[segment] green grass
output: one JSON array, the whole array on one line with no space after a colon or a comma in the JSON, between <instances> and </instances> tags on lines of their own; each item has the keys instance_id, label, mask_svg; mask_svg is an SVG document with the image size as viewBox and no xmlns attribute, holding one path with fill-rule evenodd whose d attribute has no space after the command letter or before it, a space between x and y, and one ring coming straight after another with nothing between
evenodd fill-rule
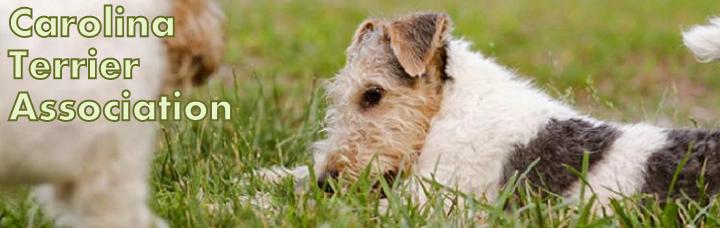
<instances>
[{"instance_id":1,"label":"green grass","mask_svg":"<svg viewBox=\"0 0 720 228\"><path fill-rule=\"evenodd\" d=\"M476 49L532 78L552 95L575 104L581 110L603 118L619 121L646 121L664 126L718 126L720 99L714 92L720 88L720 66L698 64L682 46L679 32L689 25L700 23L717 11L717 1L558 1L485 1L474 3L463 1L420 1L416 3L371 0L364 3L349 3L342 1L240 1L222 0L229 22L229 48L225 62L236 70L236 77L226 71L209 85L194 91L193 96L199 99L220 97L231 102L234 108L232 121L168 122L162 124L151 177L153 196L150 203L157 213L177 227L317 226L328 227L362 227L366 226L415 227L471 226L480 220L495 225L518 227L531 226L620 226L624 227L693 225L710 227L720 225L720 200L704 198L698 202L671 202L664 204L644 196L632 196L614 201L605 210L612 213L606 216L592 208L598 205L594 198L581 202L564 202L556 197L542 197L540 192L522 185L508 187L499 202L490 204L432 184L426 185L432 200L423 207L411 203L402 190L389 192L387 210L382 210L376 195L369 193L372 181L364 177L345 193L328 196L314 187L296 186L290 181L277 184L264 183L252 175L252 170L275 165L292 166L310 164L309 143L321 137L320 126L324 105L320 83L331 76L344 64L344 51L357 25L368 16L392 16L417 10L435 10L449 13L456 24L454 34L474 42ZM0 195L0 227L50 226L25 189ZM261 197L269 199L262 207L249 202ZM447 209L443 200L451 200L455 205ZM587 170L575 170L581 175ZM305 191L297 195L296 189Z\"/></svg>"}]
</instances>

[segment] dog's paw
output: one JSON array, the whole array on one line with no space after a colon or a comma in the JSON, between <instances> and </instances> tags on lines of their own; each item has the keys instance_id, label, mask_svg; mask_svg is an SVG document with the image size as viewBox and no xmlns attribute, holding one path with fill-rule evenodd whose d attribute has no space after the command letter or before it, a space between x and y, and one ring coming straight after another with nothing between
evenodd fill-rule
<instances>
[{"instance_id":1,"label":"dog's paw","mask_svg":"<svg viewBox=\"0 0 720 228\"><path fill-rule=\"evenodd\" d=\"M267 168L256 171L254 174L262 180L268 182L279 182L287 178L292 177L295 182L298 183L302 182L309 177L309 167L305 166L300 166L293 169L289 169L284 167L274 166L276 167Z\"/></svg>"}]
</instances>

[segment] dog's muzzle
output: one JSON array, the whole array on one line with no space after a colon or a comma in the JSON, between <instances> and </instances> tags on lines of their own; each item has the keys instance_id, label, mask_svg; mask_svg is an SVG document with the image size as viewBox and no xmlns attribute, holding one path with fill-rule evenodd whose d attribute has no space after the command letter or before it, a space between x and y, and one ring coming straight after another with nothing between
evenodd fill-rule
<instances>
[{"instance_id":1,"label":"dog's muzzle","mask_svg":"<svg viewBox=\"0 0 720 228\"><path fill-rule=\"evenodd\" d=\"M334 170L330 170L322 173L317 177L317 181L316 183L319 188L327 193L336 193L331 184L330 184L332 180L336 180L339 176L339 172ZM391 172L384 173L383 178L389 185L392 185L397 176L397 172ZM372 187L376 190L380 190L381 186L379 181ZM386 194L381 190L381 197Z\"/></svg>"}]
</instances>

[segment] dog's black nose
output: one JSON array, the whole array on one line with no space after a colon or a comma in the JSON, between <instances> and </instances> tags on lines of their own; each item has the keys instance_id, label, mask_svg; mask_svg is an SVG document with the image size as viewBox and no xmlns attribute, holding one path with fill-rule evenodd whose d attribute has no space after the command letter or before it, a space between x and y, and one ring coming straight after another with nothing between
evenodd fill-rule
<instances>
[{"instance_id":1,"label":"dog's black nose","mask_svg":"<svg viewBox=\"0 0 720 228\"><path fill-rule=\"evenodd\" d=\"M332 170L321 173L318 177L317 180L317 186L321 189L328 193L334 193L334 191L331 185L330 184L330 180L333 179L337 178L339 174L339 172Z\"/></svg>"}]
</instances>

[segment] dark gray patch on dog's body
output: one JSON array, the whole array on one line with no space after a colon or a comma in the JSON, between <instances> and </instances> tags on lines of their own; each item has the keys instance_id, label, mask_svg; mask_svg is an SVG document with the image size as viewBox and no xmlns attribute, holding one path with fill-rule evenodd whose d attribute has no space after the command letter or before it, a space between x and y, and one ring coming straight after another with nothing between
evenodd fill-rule
<instances>
[{"instance_id":1,"label":"dark gray patch on dog's body","mask_svg":"<svg viewBox=\"0 0 720 228\"><path fill-rule=\"evenodd\" d=\"M515 149L511 154L504 168L504 177L502 182L504 185L515 172L522 173L527 170L534 161L539 160L528 174L527 180L533 185L557 194L564 194L579 178L567 169L563 164L581 171L584 152L589 152L589 169L592 170L594 164L603 159L605 155L620 134L620 132L611 126L604 124L596 124L580 119L558 120L552 118L539 132L536 138L525 145L516 145Z\"/></svg>"},{"instance_id":2,"label":"dark gray patch on dog's body","mask_svg":"<svg viewBox=\"0 0 720 228\"><path fill-rule=\"evenodd\" d=\"M705 163L704 179L705 177L705 192L709 195L717 194L720 186L720 131L709 131L694 129L685 129L683 130L672 130L668 131L667 145L663 148L653 153L647 160L645 170L645 182L642 188L642 192L646 193L655 194L661 199L666 199L668 197L674 198L686 195L692 199L698 199L702 192L697 184ZM689 153L687 162L679 173L672 193L668 192L673 178L682 160Z\"/></svg>"}]
</instances>

